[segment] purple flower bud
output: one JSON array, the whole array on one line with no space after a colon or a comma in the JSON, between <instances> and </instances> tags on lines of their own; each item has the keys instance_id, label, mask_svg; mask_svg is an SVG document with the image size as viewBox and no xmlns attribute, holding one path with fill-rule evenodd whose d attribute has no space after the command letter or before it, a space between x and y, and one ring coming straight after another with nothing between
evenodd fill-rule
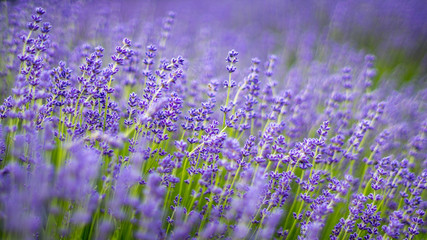
<instances>
[{"instance_id":1,"label":"purple flower bud","mask_svg":"<svg viewBox=\"0 0 427 240\"><path fill-rule=\"evenodd\" d=\"M31 31L37 31L39 28L39 26L33 22L30 22L27 24L27 28Z\"/></svg>"},{"instance_id":2,"label":"purple flower bud","mask_svg":"<svg viewBox=\"0 0 427 240\"><path fill-rule=\"evenodd\" d=\"M48 22L44 22L42 28L41 27L41 32L45 34L49 33L52 27L52 25ZM44 40L46 40L45 38Z\"/></svg>"},{"instance_id":3,"label":"purple flower bud","mask_svg":"<svg viewBox=\"0 0 427 240\"><path fill-rule=\"evenodd\" d=\"M45 14L45 10L43 8L39 7L37 8L35 9L37 10L35 10L37 14L41 16L41 15Z\"/></svg>"},{"instance_id":4,"label":"purple flower bud","mask_svg":"<svg viewBox=\"0 0 427 240\"><path fill-rule=\"evenodd\" d=\"M126 47L130 47L131 45L131 40L127 39L129 38L124 38L123 41L122 40L124 46Z\"/></svg>"}]
</instances>

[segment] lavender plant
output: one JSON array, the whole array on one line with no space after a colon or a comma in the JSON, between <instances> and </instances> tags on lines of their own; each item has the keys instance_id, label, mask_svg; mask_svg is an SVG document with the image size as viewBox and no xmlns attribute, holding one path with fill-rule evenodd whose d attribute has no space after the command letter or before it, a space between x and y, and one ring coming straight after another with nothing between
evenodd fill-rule
<instances>
[{"instance_id":1,"label":"lavender plant","mask_svg":"<svg viewBox=\"0 0 427 240\"><path fill-rule=\"evenodd\" d=\"M157 3L112 1L76 2L36 1L1 2L0 42L0 239L386 239L426 239L427 135L425 44L425 16L427 6L423 1L347 2L324 0L307 5L293 1L255 1L250 5L237 1L200 2L190 1ZM379 13L390 19L377 22ZM351 9L361 9L355 14Z\"/></svg>"}]
</instances>

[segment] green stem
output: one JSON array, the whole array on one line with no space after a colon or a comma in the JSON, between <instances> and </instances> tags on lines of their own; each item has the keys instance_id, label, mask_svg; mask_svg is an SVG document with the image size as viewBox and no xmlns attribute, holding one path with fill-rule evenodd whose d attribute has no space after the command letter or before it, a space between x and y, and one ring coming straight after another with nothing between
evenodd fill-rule
<instances>
[{"instance_id":1,"label":"green stem","mask_svg":"<svg viewBox=\"0 0 427 240\"><path fill-rule=\"evenodd\" d=\"M228 107L229 100L231 89L231 75L232 75L230 71L229 75L228 84L227 95L226 100L225 107ZM226 126L226 122L227 114L228 113L224 112L223 124L222 127L224 128Z\"/></svg>"}]
</instances>

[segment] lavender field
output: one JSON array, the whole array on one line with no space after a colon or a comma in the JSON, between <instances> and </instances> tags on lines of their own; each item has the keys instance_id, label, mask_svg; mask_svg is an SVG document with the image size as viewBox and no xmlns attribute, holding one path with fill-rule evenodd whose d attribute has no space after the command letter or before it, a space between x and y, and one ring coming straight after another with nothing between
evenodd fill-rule
<instances>
[{"instance_id":1,"label":"lavender field","mask_svg":"<svg viewBox=\"0 0 427 240\"><path fill-rule=\"evenodd\" d=\"M0 9L0 239L300 239L366 240L405 239L427 239L427 2L423 0L306 0L259 0L101 1L1 1Z\"/></svg>"}]
</instances>

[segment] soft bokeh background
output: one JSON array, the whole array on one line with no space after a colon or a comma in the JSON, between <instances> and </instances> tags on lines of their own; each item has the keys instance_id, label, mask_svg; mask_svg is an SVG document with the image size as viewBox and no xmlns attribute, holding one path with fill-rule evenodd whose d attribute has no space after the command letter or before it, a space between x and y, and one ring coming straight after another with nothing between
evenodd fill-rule
<instances>
[{"instance_id":1,"label":"soft bokeh background","mask_svg":"<svg viewBox=\"0 0 427 240\"><path fill-rule=\"evenodd\" d=\"M425 83L427 64L426 54L427 50L427 5L425 0L361 1L357 0L343 1L324 0L308 1L255 0L247 1L200 1L186 0L178 1L161 0L157 1L41 1L8 2L10 6L20 4L45 7L49 13L46 18L54 25L51 35L61 47L57 48L56 56L60 59L64 57L64 51L74 52L86 41L93 45L102 45L109 51L125 36L144 46L158 43L162 19L170 10L176 12L176 21L173 27L165 55L169 57L178 53L190 60L190 70L199 71L206 65L199 56L207 57L215 65L222 64L225 53L233 47L240 52L242 62L247 66L252 56L264 59L270 54L278 55L281 66L285 65L289 68L296 62L326 61L325 55L335 54L337 59L343 56L345 62L353 55L375 54L378 59L376 66L378 73L375 84L380 78L389 80L401 87L405 82L416 81L420 84ZM22 29L30 14L24 12L33 10L29 6L16 16ZM2 7L2 12L6 13L9 8ZM2 14L4 24L6 14ZM1 31L9 31L3 27Z\"/></svg>"}]
</instances>

